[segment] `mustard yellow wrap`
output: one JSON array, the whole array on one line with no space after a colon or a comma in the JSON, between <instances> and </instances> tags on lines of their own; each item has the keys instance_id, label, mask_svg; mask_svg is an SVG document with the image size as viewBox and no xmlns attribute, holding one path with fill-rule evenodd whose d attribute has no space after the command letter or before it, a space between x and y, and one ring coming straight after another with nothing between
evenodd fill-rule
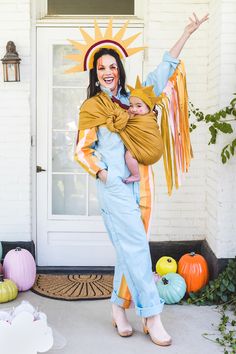
<instances>
[{"instance_id":1,"label":"mustard yellow wrap","mask_svg":"<svg viewBox=\"0 0 236 354\"><path fill-rule=\"evenodd\" d=\"M157 122L156 116L153 112L143 115L137 115L130 117L127 111L122 108L116 103L114 103L105 93L101 92L95 96L86 100L82 105L80 111L79 126L79 130L82 130L98 126L105 125L110 131L118 133L123 141L125 146L131 153L134 158L140 163L144 165L149 165L153 164L159 160L163 153L163 143L161 134Z\"/></svg>"}]
</instances>

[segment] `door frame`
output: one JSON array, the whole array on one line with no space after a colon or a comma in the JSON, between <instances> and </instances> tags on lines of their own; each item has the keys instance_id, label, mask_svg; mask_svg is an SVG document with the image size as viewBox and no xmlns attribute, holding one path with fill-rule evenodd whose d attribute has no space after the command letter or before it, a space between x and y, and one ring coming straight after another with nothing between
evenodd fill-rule
<instances>
[{"instance_id":1,"label":"door frame","mask_svg":"<svg viewBox=\"0 0 236 354\"><path fill-rule=\"evenodd\" d=\"M31 60L30 73L31 80L30 97L31 125L30 123L31 133L31 228L32 240L35 246L35 252L36 264L38 263L37 240L37 175L36 171L37 161L37 85L37 27L70 27L81 26L81 23L93 28L94 20L96 18L99 25L107 24L110 16L73 16L47 17L47 0L32 0L30 3L30 10L32 15L31 19L32 23L30 36L31 40L30 56ZM144 21L146 0L135 0L135 15L131 16L113 16L113 20L116 25L123 25L126 20L129 20L129 27L138 27L143 30L144 26ZM144 61L145 59L145 52L144 54Z\"/></svg>"}]
</instances>

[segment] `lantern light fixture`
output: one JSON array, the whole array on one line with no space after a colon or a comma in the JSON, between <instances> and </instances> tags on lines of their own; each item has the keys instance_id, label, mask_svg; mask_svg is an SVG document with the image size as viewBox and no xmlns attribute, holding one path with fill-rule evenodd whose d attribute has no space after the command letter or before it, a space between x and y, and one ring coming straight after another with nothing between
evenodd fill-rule
<instances>
[{"instance_id":1,"label":"lantern light fixture","mask_svg":"<svg viewBox=\"0 0 236 354\"><path fill-rule=\"evenodd\" d=\"M16 82L20 81L20 62L21 60L16 50L16 47L13 41L8 41L7 45L6 46L6 52L5 56L1 59L3 65L4 81L5 82Z\"/></svg>"}]
</instances>

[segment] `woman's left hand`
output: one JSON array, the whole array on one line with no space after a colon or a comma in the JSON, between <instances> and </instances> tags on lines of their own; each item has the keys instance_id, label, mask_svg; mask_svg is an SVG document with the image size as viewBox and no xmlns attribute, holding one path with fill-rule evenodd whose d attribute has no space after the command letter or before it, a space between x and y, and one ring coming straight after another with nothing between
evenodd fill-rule
<instances>
[{"instance_id":1,"label":"woman's left hand","mask_svg":"<svg viewBox=\"0 0 236 354\"><path fill-rule=\"evenodd\" d=\"M195 13L193 13L194 19L190 18L191 23L186 26L182 35L179 39L169 51L169 54L174 58L178 58L178 57L184 46L186 42L190 37L192 33L196 31L200 26L203 23L208 20L209 16L209 14L207 14L202 18L199 20Z\"/></svg>"},{"instance_id":2,"label":"woman's left hand","mask_svg":"<svg viewBox=\"0 0 236 354\"><path fill-rule=\"evenodd\" d=\"M189 36L199 28L201 24L208 20L209 18L209 14L207 14L203 17L200 19L199 20L195 13L193 13L193 16L194 18L189 17L189 20L192 22L186 26L184 32L185 34L189 35Z\"/></svg>"}]
</instances>

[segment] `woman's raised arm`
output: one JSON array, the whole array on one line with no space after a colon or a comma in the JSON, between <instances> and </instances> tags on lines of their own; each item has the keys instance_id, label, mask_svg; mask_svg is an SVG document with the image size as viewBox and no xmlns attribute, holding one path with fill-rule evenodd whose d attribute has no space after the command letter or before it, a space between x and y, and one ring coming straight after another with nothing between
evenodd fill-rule
<instances>
[{"instance_id":1,"label":"woman's raised arm","mask_svg":"<svg viewBox=\"0 0 236 354\"><path fill-rule=\"evenodd\" d=\"M193 32L194 32L199 28L201 24L208 20L209 16L209 14L207 14L199 20L195 13L193 13L193 15L194 19L190 17L189 16L190 23L186 26L182 35L179 39L170 50L169 53L173 58L177 58L179 55L186 42L189 38Z\"/></svg>"},{"instance_id":2,"label":"woman's raised arm","mask_svg":"<svg viewBox=\"0 0 236 354\"><path fill-rule=\"evenodd\" d=\"M194 19L190 18L190 23L186 26L182 35L180 38L170 50L169 52L165 52L162 62L159 64L155 70L149 73L146 79L142 84L147 86L152 85L154 86L154 90L157 96L161 94L167 83L169 78L171 77L175 70L179 62L178 57L184 45L193 32L194 32L199 28L201 24L207 20L209 15L205 15L202 19L198 19L195 13L193 13Z\"/></svg>"}]
</instances>

